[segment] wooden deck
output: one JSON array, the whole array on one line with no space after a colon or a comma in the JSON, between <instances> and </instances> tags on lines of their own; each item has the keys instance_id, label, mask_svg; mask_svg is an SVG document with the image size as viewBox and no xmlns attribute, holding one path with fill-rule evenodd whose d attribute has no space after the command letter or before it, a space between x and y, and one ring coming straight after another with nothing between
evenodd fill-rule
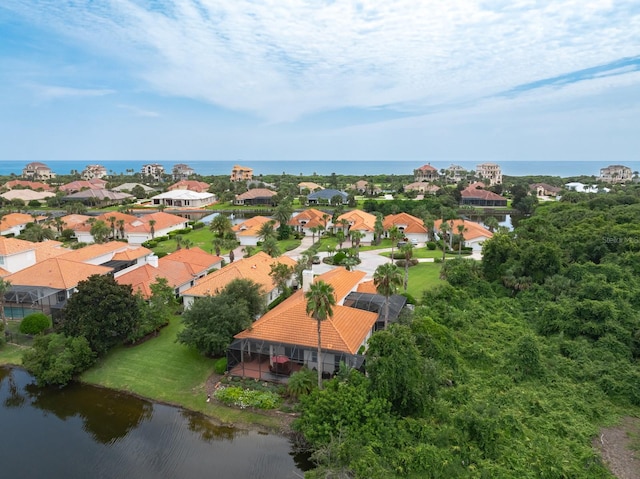
<instances>
[{"instance_id":1,"label":"wooden deck","mask_svg":"<svg viewBox=\"0 0 640 479\"><path fill-rule=\"evenodd\" d=\"M275 374L270 371L270 363L268 358L259 358L249 361L245 361L238 364L230 370L229 375L232 376L242 377L255 379L263 381L287 384L289 377L288 375ZM304 367L300 364L293 362L291 364L291 374L298 371Z\"/></svg>"}]
</instances>

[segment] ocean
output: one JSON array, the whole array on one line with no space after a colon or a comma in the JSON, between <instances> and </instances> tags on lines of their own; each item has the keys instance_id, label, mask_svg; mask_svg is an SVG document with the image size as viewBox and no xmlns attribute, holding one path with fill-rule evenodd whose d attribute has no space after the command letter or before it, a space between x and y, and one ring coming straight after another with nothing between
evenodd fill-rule
<instances>
[{"instance_id":1,"label":"ocean","mask_svg":"<svg viewBox=\"0 0 640 479\"><path fill-rule=\"evenodd\" d=\"M193 161L157 162L165 167L166 172L170 173L174 163L186 163L198 174L205 176L218 175L229 175L233 166L237 163L254 169L254 175L286 174L310 176L315 174L328 175L335 173L339 175L353 175L357 176L387 174L404 175L412 175L414 169L428 163L440 170L450 166L452 162L421 162L400 160L396 161L302 161ZM503 175L513 176L542 175L559 176L564 178L579 175L598 176L600 169L615 163L604 161L600 162L592 161L506 161L497 163L501 166ZM109 172L126 174L128 170L140 171L142 165L149 162L132 160L100 162ZM57 175L67 175L73 170L82 171L89 162L73 161L44 161ZM28 163L23 161L5 161L0 161L0 175L21 174L23 167ZM475 170L479 161L462 161L454 163L468 170ZM635 171L640 171L640 161L622 163Z\"/></svg>"}]
</instances>

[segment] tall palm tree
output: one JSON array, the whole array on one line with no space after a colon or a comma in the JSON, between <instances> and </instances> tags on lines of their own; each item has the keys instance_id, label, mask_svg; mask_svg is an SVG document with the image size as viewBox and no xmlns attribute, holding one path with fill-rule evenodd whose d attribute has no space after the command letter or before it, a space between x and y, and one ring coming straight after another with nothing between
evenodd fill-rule
<instances>
[{"instance_id":1,"label":"tall palm tree","mask_svg":"<svg viewBox=\"0 0 640 479\"><path fill-rule=\"evenodd\" d=\"M55 234L53 230L38 223L33 223L29 228L25 229L22 235L25 240L33 242L42 242L46 240L50 240L55 238Z\"/></svg>"},{"instance_id":2,"label":"tall palm tree","mask_svg":"<svg viewBox=\"0 0 640 479\"><path fill-rule=\"evenodd\" d=\"M5 295L9 290L11 286L11 282L0 278L0 317L2 320L4 327L4 331L7 331L8 327L8 322L4 311Z\"/></svg>"},{"instance_id":3,"label":"tall palm tree","mask_svg":"<svg viewBox=\"0 0 640 479\"><path fill-rule=\"evenodd\" d=\"M458 256L462 255L461 254L462 245L464 242L464 234L467 230L466 225L465 227L464 222L460 223L462 224L457 225L457 228L459 236L460 236L459 241L459 247Z\"/></svg>"},{"instance_id":4,"label":"tall palm tree","mask_svg":"<svg viewBox=\"0 0 640 479\"><path fill-rule=\"evenodd\" d=\"M442 261L445 262L446 258L446 254L447 244L446 236L450 229L449 225L446 221L442 221L441 225L440 226L440 239L442 243L442 247L443 255Z\"/></svg>"},{"instance_id":5,"label":"tall palm tree","mask_svg":"<svg viewBox=\"0 0 640 479\"><path fill-rule=\"evenodd\" d=\"M376 219L374 225L375 243L378 244L381 242L382 237L384 233L383 217L381 213L379 212L375 212Z\"/></svg>"},{"instance_id":6,"label":"tall palm tree","mask_svg":"<svg viewBox=\"0 0 640 479\"><path fill-rule=\"evenodd\" d=\"M364 238L365 234L360 231L356 230L351 230L350 233L352 244L355 245L355 256L359 258L359 248L361 239Z\"/></svg>"},{"instance_id":7,"label":"tall palm tree","mask_svg":"<svg viewBox=\"0 0 640 479\"><path fill-rule=\"evenodd\" d=\"M118 219L116 223L118 227L119 231L119 235L120 239L124 239L125 235L125 220L123 219Z\"/></svg>"},{"instance_id":8,"label":"tall palm tree","mask_svg":"<svg viewBox=\"0 0 640 479\"><path fill-rule=\"evenodd\" d=\"M215 216L212 220L209 227L211 231L221 238L229 231L231 231L232 226L231 221L228 216L221 213Z\"/></svg>"},{"instance_id":9,"label":"tall palm tree","mask_svg":"<svg viewBox=\"0 0 640 479\"><path fill-rule=\"evenodd\" d=\"M322 390L322 358L321 335L321 322L330 319L333 315L333 308L336 304L336 300L333 286L321 280L311 284L309 290L305 293L306 305L306 313L312 317L317 321L318 348L317 353L318 388Z\"/></svg>"},{"instance_id":10,"label":"tall palm tree","mask_svg":"<svg viewBox=\"0 0 640 479\"><path fill-rule=\"evenodd\" d=\"M112 239L115 239L116 237L116 217L112 215L112 216L109 217L108 220L110 223L110 224Z\"/></svg>"},{"instance_id":11,"label":"tall palm tree","mask_svg":"<svg viewBox=\"0 0 640 479\"><path fill-rule=\"evenodd\" d=\"M312 244L316 243L315 242L315 235L319 232L318 227L314 226L312 227L310 227L309 230L312 234Z\"/></svg>"},{"instance_id":12,"label":"tall palm tree","mask_svg":"<svg viewBox=\"0 0 640 479\"><path fill-rule=\"evenodd\" d=\"M397 266L392 263L384 263L376 268L373 278L377 292L385 297L384 326L386 330L388 322L389 310L389 302L390 298L397 290L397 289L403 282L402 276Z\"/></svg>"},{"instance_id":13,"label":"tall palm tree","mask_svg":"<svg viewBox=\"0 0 640 479\"><path fill-rule=\"evenodd\" d=\"M388 235L391 241L391 261L393 264L394 258L394 248L397 243L402 237L402 233L396 225L394 225L388 230Z\"/></svg>"},{"instance_id":14,"label":"tall palm tree","mask_svg":"<svg viewBox=\"0 0 640 479\"><path fill-rule=\"evenodd\" d=\"M155 228L156 220L152 219L150 219L149 222L151 237L153 240L155 236Z\"/></svg>"},{"instance_id":15,"label":"tall palm tree","mask_svg":"<svg viewBox=\"0 0 640 479\"><path fill-rule=\"evenodd\" d=\"M405 293L408 287L408 270L410 262L413 256L413 243L409 242L399 249L404 255L405 266L404 267L404 281L403 283Z\"/></svg>"},{"instance_id":16,"label":"tall palm tree","mask_svg":"<svg viewBox=\"0 0 640 479\"><path fill-rule=\"evenodd\" d=\"M269 220L261 225L258 231L258 236L264 243L269 239L277 240L277 235L275 229L275 220Z\"/></svg>"}]
</instances>

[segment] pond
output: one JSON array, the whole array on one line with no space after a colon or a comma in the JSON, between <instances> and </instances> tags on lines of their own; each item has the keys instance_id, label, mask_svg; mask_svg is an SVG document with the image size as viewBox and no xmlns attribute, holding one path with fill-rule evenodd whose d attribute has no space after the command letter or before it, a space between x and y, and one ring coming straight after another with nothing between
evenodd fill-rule
<instances>
[{"instance_id":1,"label":"pond","mask_svg":"<svg viewBox=\"0 0 640 479\"><path fill-rule=\"evenodd\" d=\"M3 477L65 479L93 477L150 479L167 478L253 478L274 479L303 477L303 462L297 463L290 442L282 436L217 426L204 416L177 408L154 403L115 391L75 383L65 388L38 388L29 374L21 369L0 367L0 461Z\"/></svg>"}]
</instances>

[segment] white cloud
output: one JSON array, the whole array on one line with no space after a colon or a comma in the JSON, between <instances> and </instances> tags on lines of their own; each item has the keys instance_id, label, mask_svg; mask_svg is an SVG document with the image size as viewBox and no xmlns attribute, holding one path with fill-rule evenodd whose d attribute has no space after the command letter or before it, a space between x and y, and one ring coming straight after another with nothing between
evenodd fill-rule
<instances>
[{"instance_id":1,"label":"white cloud","mask_svg":"<svg viewBox=\"0 0 640 479\"><path fill-rule=\"evenodd\" d=\"M344 108L374 108L384 106L420 113L439 106L478 100L522 85L638 55L640 44L640 10L636 0L555 0L551 2L504 0L478 2L474 0L368 0L360 2L302 0L224 1L204 0L147 1L119 0L100 2L59 0L55 2L8 0L4 6L43 26L48 25L129 65L131 72L159 93L203 100L229 109L247 111L272 121L289 121L311 113ZM608 79L613 83L624 81L622 76Z\"/></svg>"},{"instance_id":2,"label":"white cloud","mask_svg":"<svg viewBox=\"0 0 640 479\"><path fill-rule=\"evenodd\" d=\"M38 97L47 100L54 100L68 98L84 98L99 97L109 95L115 93L115 90L107 89L94 89L78 88L47 85L40 85L32 84L30 86L35 92Z\"/></svg>"}]
</instances>

